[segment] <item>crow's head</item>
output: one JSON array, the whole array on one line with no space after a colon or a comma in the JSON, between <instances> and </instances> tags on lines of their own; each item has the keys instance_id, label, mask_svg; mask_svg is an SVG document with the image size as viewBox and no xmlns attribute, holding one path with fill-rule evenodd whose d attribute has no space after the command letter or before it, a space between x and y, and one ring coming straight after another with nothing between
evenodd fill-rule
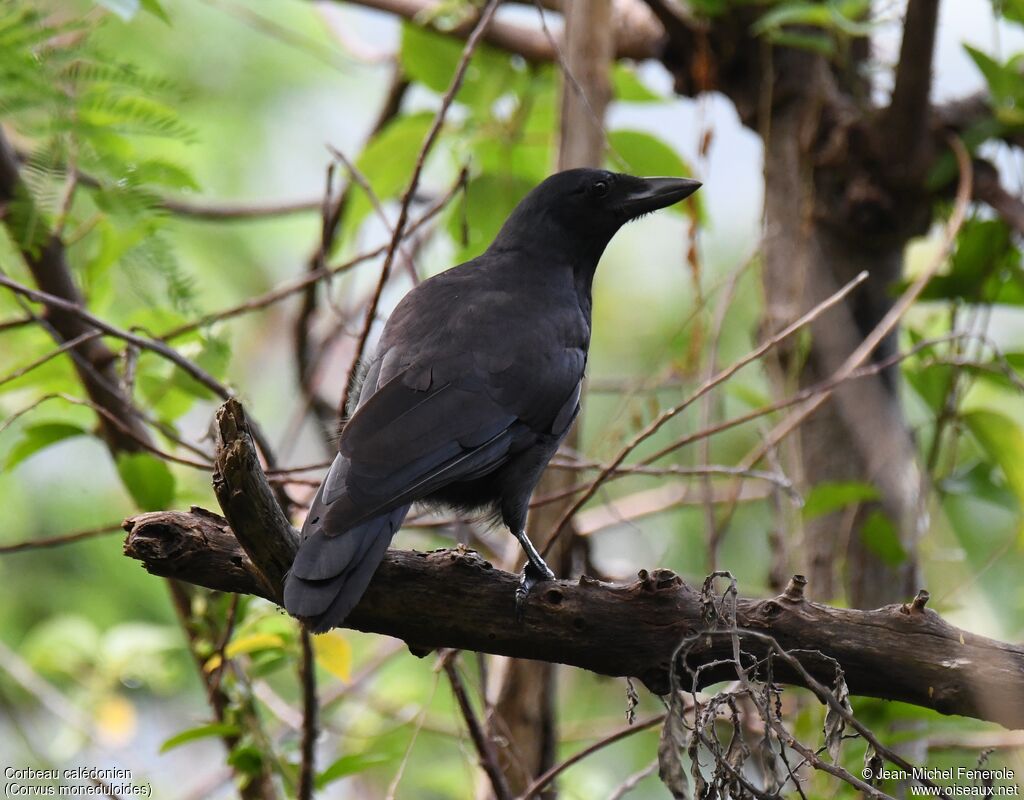
<instances>
[{"instance_id":1,"label":"crow's head","mask_svg":"<svg viewBox=\"0 0 1024 800\"><path fill-rule=\"evenodd\" d=\"M597 169L584 168L567 170L550 176L532 190L519 204L510 216L495 242L499 246L515 246L529 242L549 246L561 245L591 254L596 250L597 258L621 226L634 219L677 202L693 194L701 185L699 181L683 178L654 177L644 178Z\"/></svg>"}]
</instances>

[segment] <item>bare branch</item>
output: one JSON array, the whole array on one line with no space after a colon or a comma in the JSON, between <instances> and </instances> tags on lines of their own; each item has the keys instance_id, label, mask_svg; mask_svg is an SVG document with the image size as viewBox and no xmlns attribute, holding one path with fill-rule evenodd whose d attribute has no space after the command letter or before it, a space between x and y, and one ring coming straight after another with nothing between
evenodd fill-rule
<instances>
[{"instance_id":1,"label":"bare branch","mask_svg":"<svg viewBox=\"0 0 1024 800\"><path fill-rule=\"evenodd\" d=\"M891 102L882 119L882 134L886 142L885 151L889 163L900 172L904 180L918 181L928 166L925 149L931 144L928 134L929 112L929 95L932 78L931 72L940 0L909 0L906 13L900 55Z\"/></svg>"},{"instance_id":2,"label":"bare branch","mask_svg":"<svg viewBox=\"0 0 1024 800\"><path fill-rule=\"evenodd\" d=\"M0 555L4 555L33 550L55 547L90 539L106 534L115 532L121 529L123 525L115 523L66 534L40 539L32 539L5 545L0 545Z\"/></svg>"},{"instance_id":3,"label":"bare branch","mask_svg":"<svg viewBox=\"0 0 1024 800\"><path fill-rule=\"evenodd\" d=\"M473 709L461 678L454 662L458 655L457 651L450 650L442 654L440 660L442 668L448 678L461 713L466 723L472 741L478 753L480 765L490 781L497 800L512 800L512 796L504 775L499 765L493 741L484 731Z\"/></svg>"},{"instance_id":4,"label":"bare branch","mask_svg":"<svg viewBox=\"0 0 1024 800\"><path fill-rule=\"evenodd\" d=\"M418 187L427 157L436 141L456 94L461 86L470 61L482 37L500 4L500 0L489 0L468 38L448 87L421 146L412 173L402 197L399 214L385 256L377 286L367 310L364 326L358 340L352 367L352 373L357 370L367 345L376 316L381 295L386 284L399 246L406 232L411 201ZM350 394L355 382L351 373L339 407L339 417L344 417L349 405Z\"/></svg>"},{"instance_id":5,"label":"bare branch","mask_svg":"<svg viewBox=\"0 0 1024 800\"><path fill-rule=\"evenodd\" d=\"M602 674L637 677L659 695L668 691L670 660L680 641L705 627L699 592L668 571L641 572L641 580L622 587L587 579L552 582L530 602L523 624L513 624L516 576L496 569L469 550L442 550L429 553L389 551L364 597L345 624L350 628L397 637L419 649L456 648L572 665ZM1024 699L1019 690L1024 663L1024 646L998 642L951 626L932 611L906 615L900 603L871 611L836 608L781 596L767 599L741 598L736 602L740 641L745 651L764 658L770 649L747 629L772 636L784 650L820 651L799 656L801 665L820 682L831 682L836 661L843 668L852 694L899 700L940 711L994 721L1009 727L1024 727ZM126 519L125 554L142 561L148 571L225 591L237 591L274 599L281 587L269 587L236 540L224 519L196 508L192 513L163 511ZM733 677L729 643L711 639L698 641L689 654L690 665L719 664L702 670L699 687ZM783 666L774 679L801 685L801 676Z\"/></svg>"}]
</instances>

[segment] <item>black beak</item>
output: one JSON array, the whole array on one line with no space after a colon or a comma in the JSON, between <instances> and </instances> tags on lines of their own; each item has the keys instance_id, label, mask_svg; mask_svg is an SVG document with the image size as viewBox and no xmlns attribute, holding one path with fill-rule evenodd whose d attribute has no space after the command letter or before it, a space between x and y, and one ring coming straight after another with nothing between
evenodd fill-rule
<instances>
[{"instance_id":1,"label":"black beak","mask_svg":"<svg viewBox=\"0 0 1024 800\"><path fill-rule=\"evenodd\" d=\"M640 178L641 184L628 193L623 203L623 208L630 219L671 205L691 195L701 187L701 182L692 179L660 177Z\"/></svg>"}]
</instances>

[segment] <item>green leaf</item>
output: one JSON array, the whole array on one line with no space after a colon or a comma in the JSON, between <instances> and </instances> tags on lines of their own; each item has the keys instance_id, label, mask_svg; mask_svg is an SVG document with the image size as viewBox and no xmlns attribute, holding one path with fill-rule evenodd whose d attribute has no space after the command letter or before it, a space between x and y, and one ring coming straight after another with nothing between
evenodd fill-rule
<instances>
[{"instance_id":1,"label":"green leaf","mask_svg":"<svg viewBox=\"0 0 1024 800\"><path fill-rule=\"evenodd\" d=\"M410 78L439 94L447 92L462 55L464 43L457 39L411 22L403 22L400 58L403 69ZM518 74L510 68L508 55L489 47L477 47L470 61L455 99L471 107L479 114L488 115L494 102L512 87Z\"/></svg>"},{"instance_id":2,"label":"green leaf","mask_svg":"<svg viewBox=\"0 0 1024 800\"><path fill-rule=\"evenodd\" d=\"M57 442L65 439L84 435L88 435L88 431L77 425L62 423L41 423L24 428L19 439L8 454L5 464L5 470L10 470L35 453Z\"/></svg>"},{"instance_id":3,"label":"green leaf","mask_svg":"<svg viewBox=\"0 0 1024 800\"><path fill-rule=\"evenodd\" d=\"M770 39L776 45L817 53L829 57L835 55L837 46L830 35L823 33L806 33L782 31L771 35Z\"/></svg>"},{"instance_id":4,"label":"green leaf","mask_svg":"<svg viewBox=\"0 0 1024 800\"><path fill-rule=\"evenodd\" d=\"M240 772L250 775L255 775L261 770L264 758L261 749L254 744L246 742L239 744L232 750L227 759L227 763Z\"/></svg>"},{"instance_id":5,"label":"green leaf","mask_svg":"<svg viewBox=\"0 0 1024 800\"><path fill-rule=\"evenodd\" d=\"M992 473L997 469L993 464L986 462L977 462L968 469L957 472L938 483L940 491L947 495L955 495L965 498L983 501L1015 513L1020 509L1017 498L1003 483L1001 478L996 482Z\"/></svg>"},{"instance_id":6,"label":"green leaf","mask_svg":"<svg viewBox=\"0 0 1024 800\"><path fill-rule=\"evenodd\" d=\"M444 93L449 85L459 60L463 45L453 39L426 29L421 25L403 21L401 35L400 60L404 72L413 80L438 93Z\"/></svg>"},{"instance_id":7,"label":"green leaf","mask_svg":"<svg viewBox=\"0 0 1024 800\"><path fill-rule=\"evenodd\" d=\"M956 299L972 302L1015 304L1024 301L1024 273L1021 269L1021 255L1015 244L1009 227L1000 220L985 220L973 219L966 224L958 237L957 246L949 271L932 279L921 295L921 300L949 300Z\"/></svg>"},{"instance_id":8,"label":"green leaf","mask_svg":"<svg viewBox=\"0 0 1024 800\"><path fill-rule=\"evenodd\" d=\"M616 62L612 69L611 80L615 99L627 102L662 102L665 98L649 89L640 79L634 69L621 63Z\"/></svg>"},{"instance_id":9,"label":"green leaf","mask_svg":"<svg viewBox=\"0 0 1024 800\"><path fill-rule=\"evenodd\" d=\"M643 176L657 176L686 177L692 174L690 168L669 144L649 133L633 130L616 130L609 133L609 142L613 150L625 163L625 167L633 174Z\"/></svg>"},{"instance_id":10,"label":"green leaf","mask_svg":"<svg viewBox=\"0 0 1024 800\"><path fill-rule=\"evenodd\" d=\"M1020 23L1024 23L1024 0L993 0L992 5L996 14L1008 20Z\"/></svg>"},{"instance_id":11,"label":"green leaf","mask_svg":"<svg viewBox=\"0 0 1024 800\"><path fill-rule=\"evenodd\" d=\"M865 0L847 0L843 2L792 2L780 3L770 11L761 15L751 27L751 32L757 35L767 35L774 41L781 42L782 37L788 36L780 32L786 26L815 27L830 31L836 31L853 36L866 36L872 32L872 27L869 23L859 22L869 10L869 3Z\"/></svg>"},{"instance_id":12,"label":"green leaf","mask_svg":"<svg viewBox=\"0 0 1024 800\"><path fill-rule=\"evenodd\" d=\"M828 514L856 503L860 503L879 499L879 493L877 488L869 484L858 482L825 482L815 485L806 497L803 509L803 515L805 519L811 519Z\"/></svg>"},{"instance_id":13,"label":"green leaf","mask_svg":"<svg viewBox=\"0 0 1024 800\"><path fill-rule=\"evenodd\" d=\"M984 77L992 94L993 99L998 104L1013 100L1020 92L1021 84L1021 77L1009 65L1000 63L987 54L976 48L965 44L965 49Z\"/></svg>"},{"instance_id":14,"label":"green leaf","mask_svg":"<svg viewBox=\"0 0 1024 800\"><path fill-rule=\"evenodd\" d=\"M457 204L448 219L448 231L454 241L460 246L455 259L461 262L480 254L493 240L502 225L515 206L533 186L529 181L511 174L485 174L472 179L468 184L464 201ZM463 234L467 240L463 245Z\"/></svg>"},{"instance_id":15,"label":"green leaf","mask_svg":"<svg viewBox=\"0 0 1024 800\"><path fill-rule=\"evenodd\" d=\"M774 32L787 25L809 26L825 28L831 24L831 12L825 4L805 2L788 2L779 4L771 10L761 15L750 29L755 36Z\"/></svg>"},{"instance_id":16,"label":"green leaf","mask_svg":"<svg viewBox=\"0 0 1024 800\"><path fill-rule=\"evenodd\" d=\"M182 354L215 378L220 379L224 377L230 360L230 347L226 339L214 336L203 336L198 341L190 342L179 347ZM171 383L176 387L200 399L213 399L217 396L208 388L180 369L172 371Z\"/></svg>"},{"instance_id":17,"label":"green leaf","mask_svg":"<svg viewBox=\"0 0 1024 800\"><path fill-rule=\"evenodd\" d=\"M900 541L898 531L895 525L882 510L875 510L869 514L861 529L861 537L868 549L890 566L897 566L906 560L907 555Z\"/></svg>"},{"instance_id":18,"label":"green leaf","mask_svg":"<svg viewBox=\"0 0 1024 800\"><path fill-rule=\"evenodd\" d=\"M433 115L430 111L398 117L382 130L367 146L357 160L357 166L364 175L377 196L382 200L393 198L405 189L424 140L433 121ZM354 231L372 209L371 203L363 191L356 191L345 216L345 224L348 231Z\"/></svg>"},{"instance_id":19,"label":"green leaf","mask_svg":"<svg viewBox=\"0 0 1024 800\"><path fill-rule=\"evenodd\" d=\"M341 778L364 771L370 767L390 761L392 757L381 754L363 753L343 756L338 759L315 777L315 785L317 789L322 789L331 783Z\"/></svg>"},{"instance_id":20,"label":"green leaf","mask_svg":"<svg viewBox=\"0 0 1024 800\"><path fill-rule=\"evenodd\" d=\"M911 387L935 414L939 413L944 405L950 388L955 368L947 364L915 364L906 366L903 373Z\"/></svg>"},{"instance_id":21,"label":"green leaf","mask_svg":"<svg viewBox=\"0 0 1024 800\"><path fill-rule=\"evenodd\" d=\"M119 454L117 458L117 470L126 488L138 506L145 511L163 510L172 504L175 494L175 478L166 463L148 452Z\"/></svg>"},{"instance_id":22,"label":"green leaf","mask_svg":"<svg viewBox=\"0 0 1024 800\"><path fill-rule=\"evenodd\" d=\"M963 414L961 418L983 449L1000 468L1005 476L1007 485L1016 497L1020 507L1024 509L1024 433L1014 420L1000 413L989 410L978 410Z\"/></svg>"},{"instance_id":23,"label":"green leaf","mask_svg":"<svg viewBox=\"0 0 1024 800\"><path fill-rule=\"evenodd\" d=\"M189 742L210 737L216 737L237 736L240 732L237 725L228 723L212 723L183 731L167 739L161 746L159 752L162 754Z\"/></svg>"}]
</instances>

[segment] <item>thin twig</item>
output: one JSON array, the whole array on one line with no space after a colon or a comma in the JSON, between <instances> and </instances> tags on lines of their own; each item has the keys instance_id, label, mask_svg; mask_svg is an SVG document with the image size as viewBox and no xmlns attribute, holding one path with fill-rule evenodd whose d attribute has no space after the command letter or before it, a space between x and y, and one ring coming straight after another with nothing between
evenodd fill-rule
<instances>
[{"instance_id":1,"label":"thin twig","mask_svg":"<svg viewBox=\"0 0 1024 800\"><path fill-rule=\"evenodd\" d=\"M113 325L97 317L81 306L77 304L48 293L31 289L9 278L5 275L0 274L0 285L31 300L76 316L106 334L135 345L140 348L154 352L175 364L198 382L224 399L231 397L233 393L196 364L182 355L162 341L141 336Z\"/></svg>"},{"instance_id":2,"label":"thin twig","mask_svg":"<svg viewBox=\"0 0 1024 800\"><path fill-rule=\"evenodd\" d=\"M233 594L228 608L224 627L216 651L216 666L209 678L210 691L218 691L228 662L226 651L234 631L240 599L240 595Z\"/></svg>"},{"instance_id":3,"label":"thin twig","mask_svg":"<svg viewBox=\"0 0 1024 800\"><path fill-rule=\"evenodd\" d=\"M830 381L838 384L853 374L870 356L884 339L895 329L899 322L944 263L954 244L959 231L964 222L971 195L972 171L970 156L960 139L951 135L948 140L956 156L960 169L960 179L953 211L945 228L942 243L932 260L901 296L864 340L844 361L831 377ZM819 393L777 425L766 436L761 444L741 460L741 467L750 468L762 458L769 448L774 447L831 397L833 389L828 389Z\"/></svg>"},{"instance_id":4,"label":"thin twig","mask_svg":"<svg viewBox=\"0 0 1024 800\"><path fill-rule=\"evenodd\" d=\"M553 766L531 782L517 800L529 800L546 787L559 775L570 767L607 746L664 722L666 715L660 714L641 722L623 728L605 737L583 749L558 764Z\"/></svg>"},{"instance_id":5,"label":"thin twig","mask_svg":"<svg viewBox=\"0 0 1024 800\"><path fill-rule=\"evenodd\" d=\"M89 408L121 432L137 443L140 448L164 460L208 472L212 470L213 464L196 461L169 453L153 445L150 441L139 436L121 420L106 408L92 401L79 398L63 393L50 393L36 398L32 403L9 416L0 426L0 434L8 429L15 421L49 400L60 399L71 404Z\"/></svg>"},{"instance_id":6,"label":"thin twig","mask_svg":"<svg viewBox=\"0 0 1024 800\"><path fill-rule=\"evenodd\" d=\"M307 272L302 276L285 283L275 289L231 307L210 313L160 334L158 338L165 341L169 341L196 330L233 317L259 310L286 299L304 290L309 286L329 277L346 272L359 265L385 254L387 250L387 245L380 246L363 252L337 265ZM458 184L450 192L433 203L408 229L410 234L424 225L444 209L462 185Z\"/></svg>"},{"instance_id":7,"label":"thin twig","mask_svg":"<svg viewBox=\"0 0 1024 800\"><path fill-rule=\"evenodd\" d=\"M511 800L512 795L499 763L493 741L487 736L475 714L460 675L454 663L459 651L452 650L443 654L440 660L441 666L448 678L457 702L479 757L480 764L488 777L497 800Z\"/></svg>"},{"instance_id":8,"label":"thin twig","mask_svg":"<svg viewBox=\"0 0 1024 800\"><path fill-rule=\"evenodd\" d=\"M602 471L578 500L566 510L550 535L541 553L546 554L570 518L582 508L597 492L601 486L625 460L634 449L657 432L667 422L679 414L712 389L801 329L841 301L867 278L867 273L861 273L833 295L820 303L746 355L705 382L689 397L681 403L663 412L622 448L606 469Z\"/></svg>"},{"instance_id":9,"label":"thin twig","mask_svg":"<svg viewBox=\"0 0 1024 800\"><path fill-rule=\"evenodd\" d=\"M302 653L299 675L302 687L303 705L303 720L300 752L301 756L298 795L298 800L309 800L313 796L315 772L315 747L317 735L317 716L318 706L315 669L315 656L310 633L303 627L300 631L300 638Z\"/></svg>"},{"instance_id":10,"label":"thin twig","mask_svg":"<svg viewBox=\"0 0 1024 800\"><path fill-rule=\"evenodd\" d=\"M419 152L412 174L402 198L399 213L381 270L378 282L367 311L363 328L358 340L351 370L339 408L339 417L345 416L354 382L353 378L364 355L383 291L388 279L400 243L406 232L411 201L418 187L426 159L435 142L456 94L461 86L470 61L483 35L500 4L500 0L489 0L466 43L453 76Z\"/></svg>"},{"instance_id":11,"label":"thin twig","mask_svg":"<svg viewBox=\"0 0 1024 800\"><path fill-rule=\"evenodd\" d=\"M93 538L109 533L123 530L121 522L111 524L48 538L26 540L12 544L0 545L0 555L4 555L33 550L60 546Z\"/></svg>"}]
</instances>

